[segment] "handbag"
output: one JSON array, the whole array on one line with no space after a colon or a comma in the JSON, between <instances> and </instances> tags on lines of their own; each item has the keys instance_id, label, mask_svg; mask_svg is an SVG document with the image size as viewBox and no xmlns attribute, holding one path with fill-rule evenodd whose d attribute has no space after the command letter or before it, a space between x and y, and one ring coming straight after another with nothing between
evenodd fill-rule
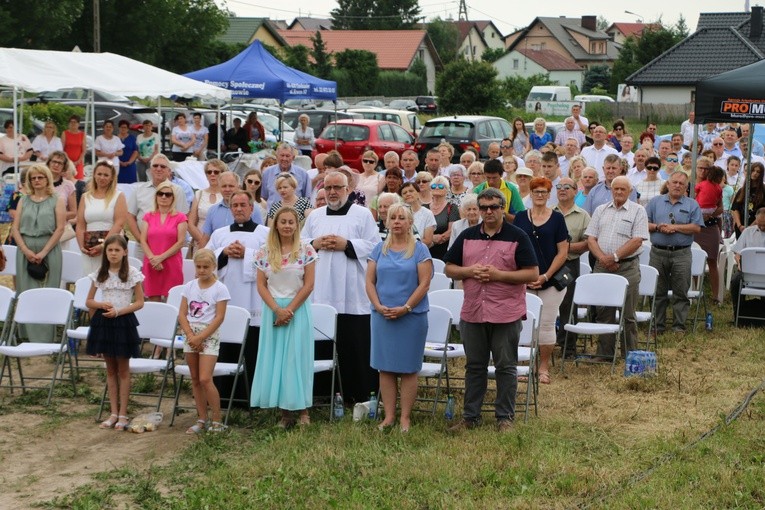
<instances>
[{"instance_id":1,"label":"handbag","mask_svg":"<svg viewBox=\"0 0 765 510\"><path fill-rule=\"evenodd\" d=\"M103 231L87 231L84 233L83 242L84 248L89 249L99 245L103 243L105 239L108 235L109 231L105 230Z\"/></svg>"},{"instance_id":2,"label":"handbag","mask_svg":"<svg viewBox=\"0 0 765 510\"><path fill-rule=\"evenodd\" d=\"M573 275L568 266L564 264L561 268L559 268L551 278L543 284L541 288L544 289L554 286L558 290L564 290L568 285L574 281ZM539 250L540 254L544 254L539 245L535 231L532 236ZM534 227L533 220L530 209L527 214L532 227ZM546 259L544 262L547 263Z\"/></svg>"},{"instance_id":3,"label":"handbag","mask_svg":"<svg viewBox=\"0 0 765 510\"><path fill-rule=\"evenodd\" d=\"M44 281L47 277L48 273L48 267L47 262L44 260L39 263L34 263L30 261L27 261L27 272L29 276L36 280L40 281Z\"/></svg>"},{"instance_id":4,"label":"handbag","mask_svg":"<svg viewBox=\"0 0 765 510\"><path fill-rule=\"evenodd\" d=\"M72 227L71 223L67 222L61 237L59 240L59 243L63 243L68 241L74 238L76 234L73 227Z\"/></svg>"}]
</instances>

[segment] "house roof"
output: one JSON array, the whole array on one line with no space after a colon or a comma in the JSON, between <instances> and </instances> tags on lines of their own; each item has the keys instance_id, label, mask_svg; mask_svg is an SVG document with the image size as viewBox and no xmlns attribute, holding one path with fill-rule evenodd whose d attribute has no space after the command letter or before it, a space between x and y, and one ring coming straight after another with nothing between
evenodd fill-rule
<instances>
[{"instance_id":1,"label":"house roof","mask_svg":"<svg viewBox=\"0 0 765 510\"><path fill-rule=\"evenodd\" d=\"M348 49L365 50L376 53L379 69L396 69L407 70L417 56L417 50L424 41L428 47L435 62L436 68L442 68L437 52L425 30L328 30L321 33L328 52L339 52ZM287 30L279 32L288 45L293 46L301 44L309 48L312 46L311 38L316 32L305 30Z\"/></svg>"},{"instance_id":2,"label":"house roof","mask_svg":"<svg viewBox=\"0 0 765 510\"><path fill-rule=\"evenodd\" d=\"M709 28L725 28L733 26L737 26L750 19L750 14L745 12L735 12L719 13L700 13L697 25L697 30Z\"/></svg>"},{"instance_id":3,"label":"house roof","mask_svg":"<svg viewBox=\"0 0 765 510\"><path fill-rule=\"evenodd\" d=\"M536 63L548 71L582 71L583 68L570 59L552 50L547 49L539 50L525 49L517 48L515 50Z\"/></svg>"},{"instance_id":4,"label":"house roof","mask_svg":"<svg viewBox=\"0 0 765 510\"><path fill-rule=\"evenodd\" d=\"M468 36L471 30L471 29L475 28L476 32L480 38L482 43L486 45L482 30L477 26L476 22L460 20L452 23L458 28L460 36L460 41L464 41Z\"/></svg>"},{"instance_id":5,"label":"house roof","mask_svg":"<svg viewBox=\"0 0 765 510\"><path fill-rule=\"evenodd\" d=\"M658 85L694 85L699 81L708 77L756 62L765 58L765 34L752 40L749 36L750 14L744 12L733 17L733 13L701 14L698 25L705 25L625 79L627 84L635 86ZM724 26L725 21L735 25Z\"/></svg>"},{"instance_id":6,"label":"house roof","mask_svg":"<svg viewBox=\"0 0 765 510\"><path fill-rule=\"evenodd\" d=\"M299 29L314 31L319 30L332 30L332 20L324 18L301 17L297 17L293 21L287 28L288 30ZM300 28L295 27L299 23Z\"/></svg>"},{"instance_id":7,"label":"house roof","mask_svg":"<svg viewBox=\"0 0 765 510\"><path fill-rule=\"evenodd\" d=\"M618 56L618 48L610 39L610 35L600 30L592 31L581 26L581 18L551 17L538 17L527 26L508 49L508 51L513 51L537 23L543 24L550 32L566 49L575 61L583 60L590 61L600 60L607 62L615 60ZM572 37L570 32L575 32L595 40L602 40L606 42L606 54L591 54Z\"/></svg>"},{"instance_id":8,"label":"house roof","mask_svg":"<svg viewBox=\"0 0 765 510\"><path fill-rule=\"evenodd\" d=\"M262 26L266 28L276 40L285 45L286 45L278 32L270 22L268 18L248 17L228 17L229 25L225 33L218 37L223 43L234 44L248 44L252 41L253 36Z\"/></svg>"},{"instance_id":9,"label":"house roof","mask_svg":"<svg viewBox=\"0 0 765 510\"><path fill-rule=\"evenodd\" d=\"M610 32L613 28L619 31L626 37L632 36L636 38L640 37L644 29L651 25L650 24L640 23L615 22L610 25L606 32Z\"/></svg>"}]
</instances>

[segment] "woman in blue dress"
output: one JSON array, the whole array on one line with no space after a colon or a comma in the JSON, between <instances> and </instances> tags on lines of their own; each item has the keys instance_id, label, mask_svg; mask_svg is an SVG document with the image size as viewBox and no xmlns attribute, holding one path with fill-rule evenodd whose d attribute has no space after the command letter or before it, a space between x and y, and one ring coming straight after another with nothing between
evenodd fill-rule
<instances>
[{"instance_id":1,"label":"woman in blue dress","mask_svg":"<svg viewBox=\"0 0 765 510\"><path fill-rule=\"evenodd\" d=\"M366 283L366 290L371 303L371 367L379 371L380 390L386 416L379 426L381 430L394 425L396 416L397 378L401 378L401 412L400 425L403 432L409 431L411 411L417 394L417 374L421 368L428 325L427 313L429 308L427 294L433 272L433 265L429 251L422 242L416 241L412 231L413 219L411 209L402 204L394 204L389 207L387 222L389 234L385 241L375 246L368 260Z\"/></svg>"},{"instance_id":2,"label":"woman in blue dress","mask_svg":"<svg viewBox=\"0 0 765 510\"><path fill-rule=\"evenodd\" d=\"M308 409L312 404L313 382L314 340L313 325L310 304L306 302L314 287L314 271L317 254L310 244L301 244L300 239L300 225L297 210L285 206L277 212L265 246L256 253L254 263L257 268L257 289L263 301L262 323L260 331L257 360L251 394L251 407L269 408L278 407L283 411L278 427L285 428L293 424L292 412L299 411L299 425L304 426L310 424Z\"/></svg>"}]
</instances>

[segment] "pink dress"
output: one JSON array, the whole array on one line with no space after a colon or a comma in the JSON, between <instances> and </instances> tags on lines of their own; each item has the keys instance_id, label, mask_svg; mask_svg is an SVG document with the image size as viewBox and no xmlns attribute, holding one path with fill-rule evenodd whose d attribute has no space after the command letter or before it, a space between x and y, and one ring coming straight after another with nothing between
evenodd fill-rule
<instances>
[{"instance_id":1,"label":"pink dress","mask_svg":"<svg viewBox=\"0 0 765 510\"><path fill-rule=\"evenodd\" d=\"M147 297L162 296L167 296L170 288L183 284L182 256L180 250L162 263L163 269L159 271L153 269L149 262L148 258L144 256L142 271L145 277L144 284L144 292ZM146 213L143 218L147 232L147 242L153 254L162 254L176 243L178 238L178 225L187 221L186 215L182 213L167 216L164 223L161 222L161 216L159 212L155 211Z\"/></svg>"}]
</instances>

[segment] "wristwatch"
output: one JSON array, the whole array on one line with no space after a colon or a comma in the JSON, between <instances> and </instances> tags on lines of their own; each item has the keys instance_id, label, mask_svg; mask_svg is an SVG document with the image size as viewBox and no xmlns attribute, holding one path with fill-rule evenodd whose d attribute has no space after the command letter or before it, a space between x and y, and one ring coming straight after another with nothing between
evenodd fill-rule
<instances>
[{"instance_id":1,"label":"wristwatch","mask_svg":"<svg viewBox=\"0 0 765 510\"><path fill-rule=\"evenodd\" d=\"M409 314L410 313L412 312L412 307L410 305L406 304L404 306Z\"/></svg>"},{"instance_id":2,"label":"wristwatch","mask_svg":"<svg viewBox=\"0 0 765 510\"><path fill-rule=\"evenodd\" d=\"M617 252L614 252L613 257L615 262L617 263L619 262L619 258L617 254L615 253Z\"/></svg>"}]
</instances>

